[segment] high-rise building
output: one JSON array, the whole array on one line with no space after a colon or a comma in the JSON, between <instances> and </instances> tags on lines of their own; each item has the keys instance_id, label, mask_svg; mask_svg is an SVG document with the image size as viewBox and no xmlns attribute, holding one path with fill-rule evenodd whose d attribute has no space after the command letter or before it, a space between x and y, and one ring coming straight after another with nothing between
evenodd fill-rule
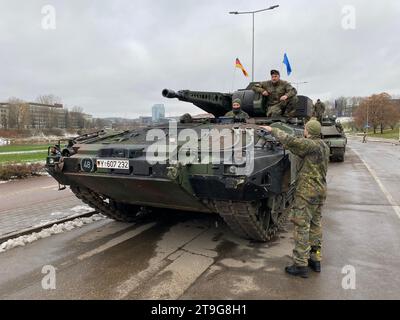
<instances>
[{"instance_id":1,"label":"high-rise building","mask_svg":"<svg viewBox=\"0 0 400 320\"><path fill-rule=\"evenodd\" d=\"M165 108L164 104L155 104L152 108L152 121L155 122L159 122L165 119Z\"/></svg>"}]
</instances>

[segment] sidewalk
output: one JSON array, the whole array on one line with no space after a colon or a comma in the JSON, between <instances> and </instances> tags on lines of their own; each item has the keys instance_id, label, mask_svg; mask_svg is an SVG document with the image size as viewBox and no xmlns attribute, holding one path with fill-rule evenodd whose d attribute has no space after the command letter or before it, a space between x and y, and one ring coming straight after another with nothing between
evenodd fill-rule
<instances>
[{"instance_id":1,"label":"sidewalk","mask_svg":"<svg viewBox=\"0 0 400 320\"><path fill-rule=\"evenodd\" d=\"M10 210L0 211L0 236L2 236L18 231L33 227L35 227L59 220L81 213L93 211L94 210L84 204L78 199L72 199L55 200L40 204L32 208L21 208Z\"/></svg>"},{"instance_id":2,"label":"sidewalk","mask_svg":"<svg viewBox=\"0 0 400 320\"><path fill-rule=\"evenodd\" d=\"M0 184L0 237L11 233L32 227L36 227L51 222L56 221L78 214L93 211L93 209L86 205L72 194L71 190L58 191L57 185L54 179L50 177L36 177L32 178Z\"/></svg>"},{"instance_id":3,"label":"sidewalk","mask_svg":"<svg viewBox=\"0 0 400 320\"><path fill-rule=\"evenodd\" d=\"M13 155L26 154L43 153L48 151L46 150L30 150L28 151L10 151L4 152L0 151L0 156L3 155Z\"/></svg>"},{"instance_id":4,"label":"sidewalk","mask_svg":"<svg viewBox=\"0 0 400 320\"><path fill-rule=\"evenodd\" d=\"M376 137L367 137L367 142L374 142L387 143L396 145L400 145L400 141L395 139L388 139ZM361 141L363 138L362 136L354 135L352 135L348 134L347 137L350 138L357 139Z\"/></svg>"}]
</instances>

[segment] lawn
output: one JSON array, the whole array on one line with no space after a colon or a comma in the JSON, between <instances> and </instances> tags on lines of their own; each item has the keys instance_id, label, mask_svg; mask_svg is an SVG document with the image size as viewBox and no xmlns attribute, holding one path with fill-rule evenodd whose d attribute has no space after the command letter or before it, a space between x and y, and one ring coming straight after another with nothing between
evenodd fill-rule
<instances>
[{"instance_id":1,"label":"lawn","mask_svg":"<svg viewBox=\"0 0 400 320\"><path fill-rule=\"evenodd\" d=\"M384 133L382 134L379 132L378 131L375 135L371 130L368 134L369 137L373 137L391 139L399 139L399 128L392 130L384 130Z\"/></svg>"},{"instance_id":2,"label":"lawn","mask_svg":"<svg viewBox=\"0 0 400 320\"><path fill-rule=\"evenodd\" d=\"M9 163L17 163L32 162L45 161L47 156L47 151L43 152L41 151L39 152L32 153L26 154L13 154L1 155L1 152L0 155L0 164Z\"/></svg>"},{"instance_id":3,"label":"lawn","mask_svg":"<svg viewBox=\"0 0 400 320\"><path fill-rule=\"evenodd\" d=\"M42 144L40 145L10 145L0 146L0 154L3 152L15 152L24 151L43 150L48 150L46 149L50 146L48 144L44 145Z\"/></svg>"}]
</instances>

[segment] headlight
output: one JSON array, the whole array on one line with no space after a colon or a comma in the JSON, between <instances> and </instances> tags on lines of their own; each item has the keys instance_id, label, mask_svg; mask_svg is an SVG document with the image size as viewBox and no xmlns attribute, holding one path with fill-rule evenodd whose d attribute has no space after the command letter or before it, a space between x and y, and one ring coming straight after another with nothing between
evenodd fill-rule
<instances>
[{"instance_id":1,"label":"headlight","mask_svg":"<svg viewBox=\"0 0 400 320\"><path fill-rule=\"evenodd\" d=\"M237 167L235 166L230 166L229 168L229 172L232 174L236 174L237 172Z\"/></svg>"},{"instance_id":2,"label":"headlight","mask_svg":"<svg viewBox=\"0 0 400 320\"><path fill-rule=\"evenodd\" d=\"M54 162L54 158L49 158L48 162L50 163L48 164L54 164L55 160Z\"/></svg>"}]
</instances>

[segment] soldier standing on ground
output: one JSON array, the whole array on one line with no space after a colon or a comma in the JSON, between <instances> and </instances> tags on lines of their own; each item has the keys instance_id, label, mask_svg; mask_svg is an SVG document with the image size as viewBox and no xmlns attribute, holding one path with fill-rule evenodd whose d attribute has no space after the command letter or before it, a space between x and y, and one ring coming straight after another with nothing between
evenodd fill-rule
<instances>
[{"instance_id":1,"label":"soldier standing on ground","mask_svg":"<svg viewBox=\"0 0 400 320\"><path fill-rule=\"evenodd\" d=\"M321 272L321 253L322 237L321 212L323 204L326 198L327 187L326 186L326 177L329 159L330 149L321 138L321 124L313 117L305 126L304 134L305 138L299 138L289 135L277 128L273 128L266 126L262 128L268 131L289 150L294 154L301 158L302 162L299 171L293 205L291 209L289 217L295 226L294 233L295 247L293 251L294 265L286 267L285 271L290 274L295 276L308 277L308 266L316 272Z\"/></svg>"},{"instance_id":2,"label":"soldier standing on ground","mask_svg":"<svg viewBox=\"0 0 400 320\"><path fill-rule=\"evenodd\" d=\"M313 111L313 117L316 117L319 122L322 123L322 119L326 108L324 102L323 104L319 98L314 106Z\"/></svg>"},{"instance_id":3,"label":"soldier standing on ground","mask_svg":"<svg viewBox=\"0 0 400 320\"><path fill-rule=\"evenodd\" d=\"M290 83L280 79L280 75L279 71L275 70L271 70L271 80L262 82L254 85L252 89L257 93L261 94L265 97L267 97L267 117L278 117L283 116L291 118L295 116L296 112L296 105L298 101L297 94L297 90L290 85Z\"/></svg>"},{"instance_id":4,"label":"soldier standing on ground","mask_svg":"<svg viewBox=\"0 0 400 320\"><path fill-rule=\"evenodd\" d=\"M363 139L362 143L367 143L367 132L365 129L363 135Z\"/></svg>"},{"instance_id":5,"label":"soldier standing on ground","mask_svg":"<svg viewBox=\"0 0 400 320\"><path fill-rule=\"evenodd\" d=\"M235 120L242 121L249 119L249 115L244 111L241 108L241 100L239 99L234 99L232 103L232 111L230 111L224 116L234 118Z\"/></svg>"}]
</instances>

